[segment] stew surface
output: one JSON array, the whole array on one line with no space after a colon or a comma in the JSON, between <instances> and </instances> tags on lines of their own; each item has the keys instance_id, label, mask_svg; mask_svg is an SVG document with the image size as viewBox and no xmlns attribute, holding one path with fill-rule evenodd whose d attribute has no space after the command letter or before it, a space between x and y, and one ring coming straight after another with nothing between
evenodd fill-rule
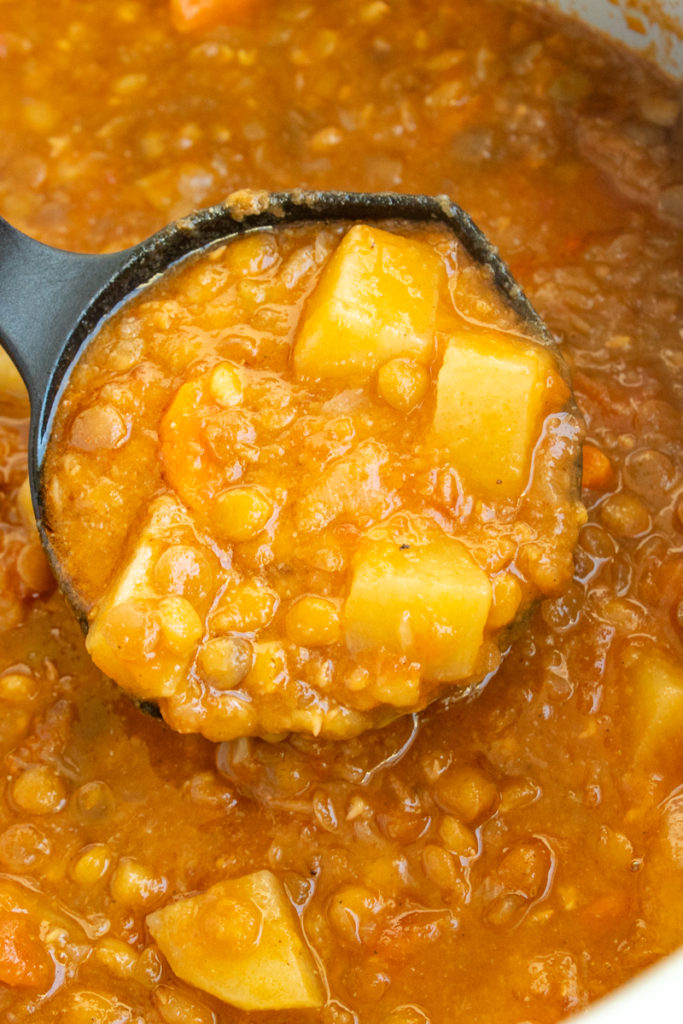
<instances>
[{"instance_id":1,"label":"stew surface","mask_svg":"<svg viewBox=\"0 0 683 1024\"><path fill-rule=\"evenodd\" d=\"M567 23L498 2L265 0L212 13L208 4L146 2L5 0L0 31L0 210L19 227L53 244L96 251L124 247L191 209L246 186L405 190L453 196L494 240L561 344L588 427L583 470L588 521L581 531L574 578L563 595L545 600L483 692L471 703L441 703L343 744L293 737L273 742L244 737L216 745L145 716L91 664L78 628L55 592L33 529L25 484L26 404L15 373L3 362L0 606L0 739L5 770L0 818L0 1012L8 1022L139 1024L267 1021L271 1024L444 1024L451 1021L550 1024L623 982L683 941L683 708L682 303L683 197L681 95L644 66ZM300 984L298 1010L235 1009L191 969L221 946L248 958L261 920L285 930ZM169 940L194 913L206 924L177 951Z\"/></svg>"}]
</instances>

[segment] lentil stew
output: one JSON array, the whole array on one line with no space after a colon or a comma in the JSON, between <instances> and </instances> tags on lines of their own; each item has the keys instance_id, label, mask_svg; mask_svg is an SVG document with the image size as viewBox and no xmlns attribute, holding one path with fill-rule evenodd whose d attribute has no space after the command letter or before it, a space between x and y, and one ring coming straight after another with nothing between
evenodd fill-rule
<instances>
[{"instance_id":1,"label":"lentil stew","mask_svg":"<svg viewBox=\"0 0 683 1024\"><path fill-rule=\"evenodd\" d=\"M178 1024L301 1024L445 1024L452 1021L551 1024L617 986L683 942L682 828L683 624L683 361L681 354L683 180L681 92L642 63L574 25L513 3L472 0L326 0L265 0L219 5L159 0L4 1L0 29L0 209L17 226L51 244L101 251L123 248L199 205L218 202L236 188L338 188L451 194L495 241L561 345L587 425L583 495L589 518L580 531L574 576L564 594L543 600L497 672L472 702L441 702L341 744L308 737L241 737L218 744L176 733L141 712L91 664L79 631L52 584L33 526L25 481L26 403L11 365L2 366L0 529L0 740L4 767L0 822L0 1015L10 1024ZM273 992L284 977L289 1008Z\"/></svg>"},{"instance_id":2,"label":"lentil stew","mask_svg":"<svg viewBox=\"0 0 683 1024\"><path fill-rule=\"evenodd\" d=\"M86 645L96 664L137 698L157 700L166 721L179 732L198 731L215 741L294 731L341 739L419 709L449 688L466 694L497 667L515 629L540 597L559 596L571 578L573 549L586 513L576 498L581 429L557 352L525 335L527 328L448 228L387 223L382 226L330 224L256 231L204 254L158 282L106 324L85 352L62 397L45 464L46 524L61 571L89 607Z\"/></svg>"}]
</instances>

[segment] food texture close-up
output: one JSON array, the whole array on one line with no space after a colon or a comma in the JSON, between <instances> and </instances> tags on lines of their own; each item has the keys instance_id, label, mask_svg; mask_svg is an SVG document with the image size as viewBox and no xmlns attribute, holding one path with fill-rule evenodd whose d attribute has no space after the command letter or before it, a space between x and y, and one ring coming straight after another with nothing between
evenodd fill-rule
<instances>
[{"instance_id":1,"label":"food texture close-up","mask_svg":"<svg viewBox=\"0 0 683 1024\"><path fill-rule=\"evenodd\" d=\"M177 221L187 235L202 207L231 210L236 230L157 274L97 325L57 397L38 477L33 460L36 394L0 307L0 343L16 355L30 391L4 349L0 360L0 1020L20 1024L557 1024L632 980L683 944L683 89L652 62L550 5L507 0L0 0L0 215L21 233L62 251L115 255ZM291 196L303 208L327 193L390 193L387 215L284 216L270 194ZM439 197L434 206L463 216L464 234L451 230L448 217L401 217L401 196ZM20 252L1 234L0 274L22 275ZM38 324L46 323L40 275L27 268Z\"/></svg>"}]
</instances>

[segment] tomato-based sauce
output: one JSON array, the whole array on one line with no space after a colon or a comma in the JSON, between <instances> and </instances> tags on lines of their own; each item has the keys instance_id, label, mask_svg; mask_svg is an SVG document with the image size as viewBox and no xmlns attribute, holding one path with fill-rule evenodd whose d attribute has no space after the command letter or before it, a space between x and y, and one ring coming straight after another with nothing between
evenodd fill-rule
<instances>
[{"instance_id":1,"label":"tomato-based sauce","mask_svg":"<svg viewBox=\"0 0 683 1024\"><path fill-rule=\"evenodd\" d=\"M79 629L51 581L32 523L26 485L27 406L13 370L3 361L0 431L0 745L4 768L0 812L0 1015L9 1022L89 1024L252 1024L447 1024L467 1021L552 1023L616 987L683 941L682 824L683 635L682 260L683 189L680 92L645 66L571 24L508 3L264 0L250 5L124 0L118 2L7 0L0 27L0 211L16 226L51 244L96 252L130 245L176 217L245 187L392 190L448 195L469 211L498 247L561 345L587 427L583 498L589 518L580 531L573 578L561 595L543 599L482 692L470 702L442 702L341 743L301 736L240 737L218 744L177 733L147 715L91 664ZM127 425L118 409L99 423L81 423L83 442L96 430L118 443Z\"/></svg>"}]
</instances>

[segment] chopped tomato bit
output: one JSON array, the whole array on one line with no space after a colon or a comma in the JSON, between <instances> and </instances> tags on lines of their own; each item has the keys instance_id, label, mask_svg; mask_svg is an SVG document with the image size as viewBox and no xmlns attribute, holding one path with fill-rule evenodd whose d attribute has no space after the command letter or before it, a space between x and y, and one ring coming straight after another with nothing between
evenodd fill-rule
<instances>
[{"instance_id":1,"label":"chopped tomato bit","mask_svg":"<svg viewBox=\"0 0 683 1024\"><path fill-rule=\"evenodd\" d=\"M49 986L53 977L53 967L45 948L23 914L5 911L0 911L0 982L12 987L33 987L43 990Z\"/></svg>"},{"instance_id":2,"label":"chopped tomato bit","mask_svg":"<svg viewBox=\"0 0 683 1024\"><path fill-rule=\"evenodd\" d=\"M592 444L586 442L583 446L583 459L582 484L585 489L603 491L611 489L615 483L615 475L610 460L599 448Z\"/></svg>"}]
</instances>

